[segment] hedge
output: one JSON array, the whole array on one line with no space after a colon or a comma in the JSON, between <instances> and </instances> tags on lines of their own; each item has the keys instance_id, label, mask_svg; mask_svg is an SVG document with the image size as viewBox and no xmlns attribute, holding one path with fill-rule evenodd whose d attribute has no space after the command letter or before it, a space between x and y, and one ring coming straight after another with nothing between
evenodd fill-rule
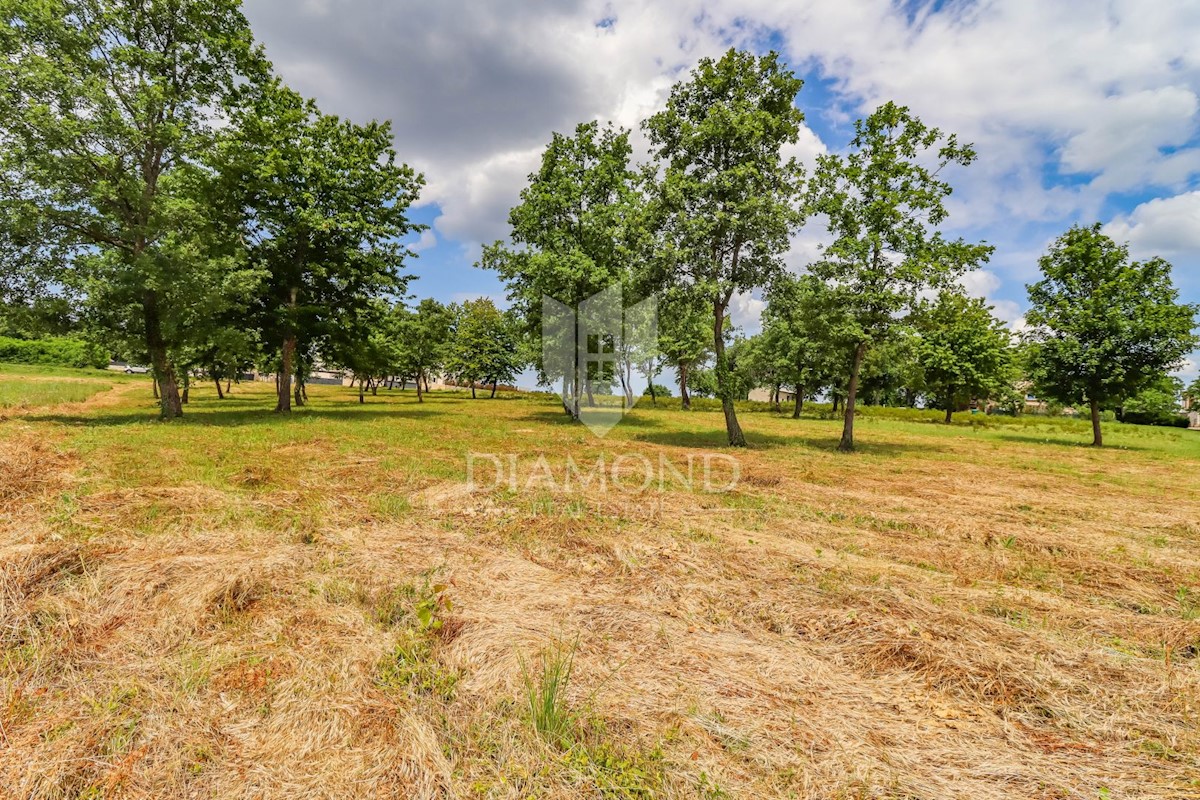
<instances>
[{"instance_id":1,"label":"hedge","mask_svg":"<svg viewBox=\"0 0 1200 800\"><path fill-rule=\"evenodd\" d=\"M79 339L67 337L48 337L37 339L26 340L0 336L0 362L47 365L81 368L92 367L102 369L108 365L109 359L102 348Z\"/></svg>"}]
</instances>

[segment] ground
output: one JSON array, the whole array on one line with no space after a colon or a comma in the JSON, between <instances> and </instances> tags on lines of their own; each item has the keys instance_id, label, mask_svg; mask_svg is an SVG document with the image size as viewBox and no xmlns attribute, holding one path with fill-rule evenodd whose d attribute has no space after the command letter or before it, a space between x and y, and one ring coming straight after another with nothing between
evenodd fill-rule
<instances>
[{"instance_id":1,"label":"ground","mask_svg":"<svg viewBox=\"0 0 1200 800\"><path fill-rule=\"evenodd\" d=\"M235 385L228 401L199 385L181 423L157 423L146 377L0 368L0 795L26 798L211 797L1200 798L1200 432L1110 425L1097 451L1084 422L964 418L949 428L912 413L867 413L858 424L859 453L837 454L838 421L742 409L749 450L723 448L720 412L641 405L603 440L565 419L552 397L507 395L494 400L384 390L361 406L351 388L311 387L311 404L287 419L273 415L270 385ZM604 487L592 469L601 457L608 472Z\"/></svg>"}]
</instances>

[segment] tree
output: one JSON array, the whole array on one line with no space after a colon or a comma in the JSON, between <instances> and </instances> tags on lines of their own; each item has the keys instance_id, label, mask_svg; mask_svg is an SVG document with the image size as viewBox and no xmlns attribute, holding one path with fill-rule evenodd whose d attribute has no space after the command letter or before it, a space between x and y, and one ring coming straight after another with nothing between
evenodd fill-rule
<instances>
[{"instance_id":1,"label":"tree","mask_svg":"<svg viewBox=\"0 0 1200 800\"><path fill-rule=\"evenodd\" d=\"M692 370L706 361L712 351L713 337L710 324L711 310L706 308L702 297L681 287L671 287L664 291L659 300L658 347L665 361L676 370L680 392L682 409L690 410L689 378Z\"/></svg>"},{"instance_id":2,"label":"tree","mask_svg":"<svg viewBox=\"0 0 1200 800\"><path fill-rule=\"evenodd\" d=\"M662 286L683 286L701 298L713 315L710 325L717 383L730 446L745 446L745 438L737 419L726 347L726 317L733 294L765 285L782 268L781 257L800 218L794 202L799 192L801 170L796 160L782 157L783 148L797 141L803 116L794 103L803 82L780 64L776 52L761 57L731 49L718 60L703 59L688 79L673 86L666 107L643 124L661 166L661 177L652 184L654 223L670 246L670 255L663 260Z\"/></svg>"},{"instance_id":3,"label":"tree","mask_svg":"<svg viewBox=\"0 0 1200 800\"><path fill-rule=\"evenodd\" d=\"M185 242L199 213L188 174L203 171L222 111L236 100L244 86L259 80L267 68L236 0L178 0L169 3L128 0L4 0L0 5L0 42L7 57L0 61L0 170L19 187L15 203L42 218L48 236L75 254L62 281L73 286L87 285L90 305L105 309L104 323L123 337L136 331L150 359L160 392L162 417L171 418L183 413L171 351L187 341L188 329L178 318L197 300L210 299L223 280L204 271L227 266L229 262L200 257L178 260L177 255L197 248Z\"/></svg>"},{"instance_id":4,"label":"tree","mask_svg":"<svg viewBox=\"0 0 1200 800\"><path fill-rule=\"evenodd\" d=\"M1187 410L1200 409L1200 377L1198 377L1182 391L1184 399Z\"/></svg>"},{"instance_id":5,"label":"tree","mask_svg":"<svg viewBox=\"0 0 1200 800\"><path fill-rule=\"evenodd\" d=\"M1030 347L1030 370L1039 395L1068 404L1088 404L1091 413L1094 447L1103 445L1099 410L1118 404L1142 391L1165 373L1177 367L1198 342L1194 327L1197 305L1177 303L1178 293L1171 280L1171 265L1157 256L1140 263L1129 259L1128 246L1115 244L1097 224L1087 227L1074 226L1056 240L1039 262L1044 278L1028 288L1031 308L1026 317Z\"/></svg>"},{"instance_id":6,"label":"tree","mask_svg":"<svg viewBox=\"0 0 1200 800\"><path fill-rule=\"evenodd\" d=\"M956 276L986 260L992 247L945 240L936 229L948 216L944 201L952 189L939 175L948 165L968 165L977 157L970 145L959 145L957 138L925 125L905 108L889 102L855 124L856 134L846 155L820 155L807 200L811 211L827 215L833 240L810 270L819 277L840 286L857 329L850 367L840 451L854 450L854 415L863 361L872 343L885 341L895 325L900 324L917 303L919 292L947 288Z\"/></svg>"},{"instance_id":7,"label":"tree","mask_svg":"<svg viewBox=\"0 0 1200 800\"><path fill-rule=\"evenodd\" d=\"M1136 395L1125 400L1120 409L1120 418L1122 422L1140 419L1162 420L1177 417L1181 409L1180 399L1184 391L1184 384L1181 379L1167 374L1163 374L1151 382Z\"/></svg>"},{"instance_id":8,"label":"tree","mask_svg":"<svg viewBox=\"0 0 1200 800\"><path fill-rule=\"evenodd\" d=\"M842 379L847 360L846 355L852 348L851 337L854 327L846 312L847 306L839 292L811 273L799 277L784 272L773 281L766 294L767 304L763 314L764 332L778 362L782 384L795 388L794 418L799 418L804 400L832 387Z\"/></svg>"},{"instance_id":9,"label":"tree","mask_svg":"<svg viewBox=\"0 0 1200 800\"><path fill-rule=\"evenodd\" d=\"M934 305L918 315L916 325L919 335L917 342L917 360L922 369L926 391L936 406L945 410L947 425L952 421L953 412L977 398L985 399L1000 392L1012 382L1013 357L1010 332L992 313L991 308L981 299L968 298L957 292L943 291Z\"/></svg>"},{"instance_id":10,"label":"tree","mask_svg":"<svg viewBox=\"0 0 1200 800\"><path fill-rule=\"evenodd\" d=\"M291 412L291 382L299 364L316 349L317 340L334 333L326 323L338 314L360 312L377 297L403 295L410 276L400 273L405 257L416 257L399 240L425 227L410 222L406 211L416 199L424 178L396 160L390 123L374 121L361 126L320 112L316 105L277 83L267 85L237 115L225 145L229 188L245 209L246 236L252 261L269 275L259 298L258 314L265 348L280 354L276 412ZM346 358L348 342L339 342L339 354Z\"/></svg>"},{"instance_id":11,"label":"tree","mask_svg":"<svg viewBox=\"0 0 1200 800\"><path fill-rule=\"evenodd\" d=\"M540 167L529 179L509 217L511 246L498 242L485 248L479 265L496 270L507 287L508 295L529 336L562 337L562 342L549 342L549 351L575 354L565 364L546 364L539 351L536 364L541 384L563 381L564 409L578 420L581 396L587 387L580 385L578 354L579 321L561 331L543 316L543 299L549 297L576 310L582 302L614 284L626 285L635 260L635 243L639 241L637 175L630 167L629 131L591 122L577 125L573 137L555 133L542 156Z\"/></svg>"},{"instance_id":12,"label":"tree","mask_svg":"<svg viewBox=\"0 0 1200 800\"><path fill-rule=\"evenodd\" d=\"M492 398L500 382L508 383L514 380L524 366L520 359L520 347L512 319L500 312L489 297L466 301L457 310L452 343L445 370L460 383L469 383L474 398L477 384L492 384Z\"/></svg>"},{"instance_id":13,"label":"tree","mask_svg":"<svg viewBox=\"0 0 1200 800\"><path fill-rule=\"evenodd\" d=\"M431 297L421 301L412 313L400 307L401 316L397 329L399 352L399 367L402 374L414 377L416 382L418 402L424 401L422 384L428 379L429 374L441 368L445 362L451 343L451 333L454 323L454 316L451 310Z\"/></svg>"}]
</instances>

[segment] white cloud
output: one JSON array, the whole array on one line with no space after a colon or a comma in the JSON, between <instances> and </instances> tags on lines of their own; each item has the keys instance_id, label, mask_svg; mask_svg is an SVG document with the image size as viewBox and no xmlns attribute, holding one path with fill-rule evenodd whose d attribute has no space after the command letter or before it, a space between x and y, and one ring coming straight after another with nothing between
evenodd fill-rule
<instances>
[{"instance_id":1,"label":"white cloud","mask_svg":"<svg viewBox=\"0 0 1200 800\"><path fill-rule=\"evenodd\" d=\"M994 272L984 269L968 271L960 277L959 282L969 296L987 298L1001 286L1001 280Z\"/></svg>"},{"instance_id":2,"label":"white cloud","mask_svg":"<svg viewBox=\"0 0 1200 800\"><path fill-rule=\"evenodd\" d=\"M1180 368L1170 373L1184 381L1185 385L1189 385L1193 381L1200 377L1200 365L1195 358L1186 358Z\"/></svg>"},{"instance_id":3,"label":"white cloud","mask_svg":"<svg viewBox=\"0 0 1200 800\"><path fill-rule=\"evenodd\" d=\"M978 239L990 229L1003 245L971 291L989 297L1005 292L992 281L1030 280L1047 228L1098 217L1112 192L1159 190L1176 196L1146 203L1109 225L1119 238L1164 253L1197 253L1195 178L1200 172L1200 46L1200 4L1190 0L1112 0L1090 14L1069 3L1014 2L919 4L872 0L851 3L769 0L498 0L492 2L387 0L246 0L246 12L285 79L332 111L357 119L392 118L398 153L429 178L422 200L440 205L436 234L468 247L505 236L507 213L551 134L596 118L634 129L635 158L647 150L637 124L662 105L671 85L704 55L716 55L731 44L758 47L770 37L801 72L816 68L830 83L820 107L812 104L810 87L799 96L810 118L844 122L891 98L975 145L980 159L967 170L952 169L951 228ZM816 257L824 235L815 219L793 242L787 266L800 270ZM811 165L816 154L846 142L823 142L807 127L792 152Z\"/></svg>"},{"instance_id":4,"label":"white cloud","mask_svg":"<svg viewBox=\"0 0 1200 800\"><path fill-rule=\"evenodd\" d=\"M433 248L437 243L437 238L435 233L430 228L422 231L417 241L407 245L415 254Z\"/></svg>"},{"instance_id":5,"label":"white cloud","mask_svg":"<svg viewBox=\"0 0 1200 800\"><path fill-rule=\"evenodd\" d=\"M750 336L760 332L762 328L762 314L766 306L765 301L751 293L738 293L732 297L729 309L729 316L732 324L739 329L742 335Z\"/></svg>"},{"instance_id":6,"label":"white cloud","mask_svg":"<svg viewBox=\"0 0 1200 800\"><path fill-rule=\"evenodd\" d=\"M1200 256L1200 191L1194 191L1167 198L1158 198L1139 205L1130 214L1117 217L1104 228L1105 233L1120 242L1129 242L1131 251L1139 257L1182 254L1189 255L1194 259Z\"/></svg>"}]
</instances>

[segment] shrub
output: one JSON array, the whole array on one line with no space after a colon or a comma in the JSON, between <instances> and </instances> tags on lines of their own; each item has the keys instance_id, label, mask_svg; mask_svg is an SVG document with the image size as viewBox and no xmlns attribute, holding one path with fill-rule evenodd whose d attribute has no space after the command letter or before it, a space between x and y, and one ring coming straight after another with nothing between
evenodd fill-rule
<instances>
[{"instance_id":1,"label":"shrub","mask_svg":"<svg viewBox=\"0 0 1200 800\"><path fill-rule=\"evenodd\" d=\"M98 346L73 337L50 337L26 340L0 336L0 362L47 365L80 368L92 367L102 369L108 365L107 354Z\"/></svg>"},{"instance_id":2,"label":"shrub","mask_svg":"<svg viewBox=\"0 0 1200 800\"><path fill-rule=\"evenodd\" d=\"M1126 411L1123 415L1121 421L1126 424L1189 428L1189 420L1187 416L1182 414L1166 412L1134 412Z\"/></svg>"}]
</instances>

